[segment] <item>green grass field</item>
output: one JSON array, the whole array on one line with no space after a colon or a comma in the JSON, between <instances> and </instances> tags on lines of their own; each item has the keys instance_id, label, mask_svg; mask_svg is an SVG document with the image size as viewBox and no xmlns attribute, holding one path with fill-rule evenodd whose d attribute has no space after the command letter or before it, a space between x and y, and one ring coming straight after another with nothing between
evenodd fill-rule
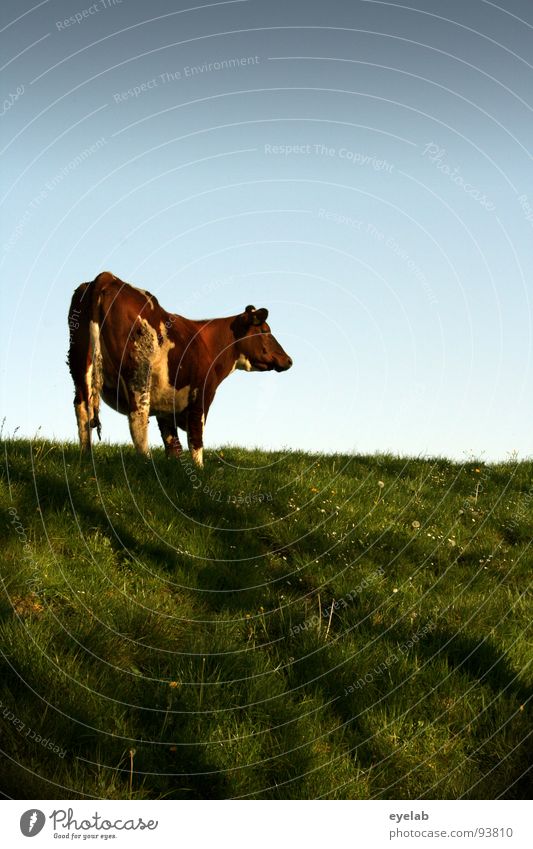
<instances>
[{"instance_id":1,"label":"green grass field","mask_svg":"<svg viewBox=\"0 0 533 849\"><path fill-rule=\"evenodd\" d=\"M268 453L231 447L207 452L204 472L194 472L185 453L181 462L170 462L156 449L151 462L137 458L130 447L97 445L92 457L81 459L75 445L10 439L4 445L1 497L2 576L0 717L3 752L0 792L13 798L225 798L356 799L527 798L531 758L529 701L531 692L531 597L527 595L533 557L533 461L487 465L474 460L459 464L440 459Z\"/></svg>"}]
</instances>

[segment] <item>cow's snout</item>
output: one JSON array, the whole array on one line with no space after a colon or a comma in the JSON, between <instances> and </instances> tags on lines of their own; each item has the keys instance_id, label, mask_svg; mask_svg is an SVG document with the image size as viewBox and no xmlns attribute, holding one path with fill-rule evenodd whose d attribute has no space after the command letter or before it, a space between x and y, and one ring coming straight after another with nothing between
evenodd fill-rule
<instances>
[{"instance_id":1,"label":"cow's snout","mask_svg":"<svg viewBox=\"0 0 533 849\"><path fill-rule=\"evenodd\" d=\"M276 361L275 367L276 371L281 372L286 371L292 367L293 361L291 357L287 356Z\"/></svg>"}]
</instances>

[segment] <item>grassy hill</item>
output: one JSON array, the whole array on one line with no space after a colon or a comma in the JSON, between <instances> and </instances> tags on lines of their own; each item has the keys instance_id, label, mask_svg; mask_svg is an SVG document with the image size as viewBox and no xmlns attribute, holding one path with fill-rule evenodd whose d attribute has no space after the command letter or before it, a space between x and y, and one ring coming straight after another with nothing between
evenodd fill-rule
<instances>
[{"instance_id":1,"label":"grassy hill","mask_svg":"<svg viewBox=\"0 0 533 849\"><path fill-rule=\"evenodd\" d=\"M533 462L455 464L445 460L269 453L231 448L207 452L205 471L196 473L185 454L181 463L170 463L156 450L151 462L138 459L130 448L98 445L91 458L81 459L74 444L12 440L6 442L0 501L2 563L0 717L4 753L0 791L14 798L497 798L526 798L530 692L530 605L526 593L531 573L533 528Z\"/></svg>"}]
</instances>

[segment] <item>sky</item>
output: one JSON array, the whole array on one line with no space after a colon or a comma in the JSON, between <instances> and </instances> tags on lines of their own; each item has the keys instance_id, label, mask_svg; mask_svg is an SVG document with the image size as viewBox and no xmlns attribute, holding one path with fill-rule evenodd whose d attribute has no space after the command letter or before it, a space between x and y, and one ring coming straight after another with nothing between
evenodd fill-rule
<instances>
[{"instance_id":1,"label":"sky","mask_svg":"<svg viewBox=\"0 0 533 849\"><path fill-rule=\"evenodd\" d=\"M234 373L219 389L204 433L207 448L227 444L325 452L389 453L494 460L531 457L533 434L532 304L533 170L532 166L533 8L527 0L423 2L233 0L215 3L121 0L2 1L1 217L1 417L5 417L4 433L76 440L72 382L66 366L68 305L75 286L105 270L154 293L165 308L195 319L236 314L248 304L269 308L271 330L295 362L285 374ZM104 405L101 416L105 440L129 443L128 420ZM158 445L158 428L151 420L150 442Z\"/></svg>"}]
</instances>

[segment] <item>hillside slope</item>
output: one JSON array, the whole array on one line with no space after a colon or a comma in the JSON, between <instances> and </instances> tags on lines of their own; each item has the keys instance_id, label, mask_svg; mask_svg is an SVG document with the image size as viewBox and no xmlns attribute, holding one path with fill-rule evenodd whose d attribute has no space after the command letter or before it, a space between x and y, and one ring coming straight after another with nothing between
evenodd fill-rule
<instances>
[{"instance_id":1,"label":"hillside slope","mask_svg":"<svg viewBox=\"0 0 533 849\"><path fill-rule=\"evenodd\" d=\"M0 791L14 798L472 798L525 798L527 784L530 678L527 636L532 611L526 593L531 574L533 527L533 463L479 464L389 457L284 455L230 448L207 452L204 472L194 471L187 458L172 464L157 450L150 462L137 458L129 448L98 445L91 458L81 459L74 444L6 441L1 488L2 577L0 718L4 752Z\"/></svg>"}]
</instances>

